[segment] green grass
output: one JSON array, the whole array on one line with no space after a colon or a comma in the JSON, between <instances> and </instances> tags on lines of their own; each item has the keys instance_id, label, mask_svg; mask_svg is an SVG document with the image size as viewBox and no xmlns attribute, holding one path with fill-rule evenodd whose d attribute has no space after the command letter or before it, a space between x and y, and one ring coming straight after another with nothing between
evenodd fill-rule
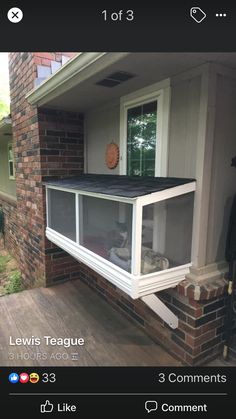
<instances>
[{"instance_id":1,"label":"green grass","mask_svg":"<svg viewBox=\"0 0 236 419\"><path fill-rule=\"evenodd\" d=\"M6 294L10 294L19 292L23 290L23 286L22 281L21 274L19 271L15 270L9 276L9 280L7 284L4 288Z\"/></svg>"},{"instance_id":2,"label":"green grass","mask_svg":"<svg viewBox=\"0 0 236 419\"><path fill-rule=\"evenodd\" d=\"M10 261L11 257L8 255L6 256L0 256L0 273L4 272L6 270L6 266L9 261Z\"/></svg>"}]
</instances>

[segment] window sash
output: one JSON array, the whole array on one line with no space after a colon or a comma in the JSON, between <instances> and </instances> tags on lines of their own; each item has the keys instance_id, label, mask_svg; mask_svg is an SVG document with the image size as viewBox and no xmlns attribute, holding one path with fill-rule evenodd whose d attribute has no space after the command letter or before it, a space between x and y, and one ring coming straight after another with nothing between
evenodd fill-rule
<instances>
[{"instance_id":1,"label":"window sash","mask_svg":"<svg viewBox=\"0 0 236 419\"><path fill-rule=\"evenodd\" d=\"M8 165L9 175L9 179L15 180L15 169L14 158L13 147L10 143L10 145L8 145Z\"/></svg>"},{"instance_id":2,"label":"window sash","mask_svg":"<svg viewBox=\"0 0 236 419\"><path fill-rule=\"evenodd\" d=\"M156 141L155 158L155 169L154 176L167 176L168 164L168 132L169 124L170 102L170 95L171 91L169 78L162 81L138 90L120 98L120 154L119 175L127 175L127 161L128 157L127 152L127 127L128 113L129 109L156 101L158 110L157 113L158 119L156 127L156 137L159 141Z\"/></svg>"},{"instance_id":3,"label":"window sash","mask_svg":"<svg viewBox=\"0 0 236 419\"><path fill-rule=\"evenodd\" d=\"M157 134L158 130L158 99L156 99L127 108L127 131L126 135L127 141L126 140L127 154L127 175L151 176L155 176L155 166L157 142L159 139ZM155 128L151 128L153 124L155 124ZM147 137L148 129L149 131L149 137ZM146 116L146 122L145 119L145 114Z\"/></svg>"}]
</instances>

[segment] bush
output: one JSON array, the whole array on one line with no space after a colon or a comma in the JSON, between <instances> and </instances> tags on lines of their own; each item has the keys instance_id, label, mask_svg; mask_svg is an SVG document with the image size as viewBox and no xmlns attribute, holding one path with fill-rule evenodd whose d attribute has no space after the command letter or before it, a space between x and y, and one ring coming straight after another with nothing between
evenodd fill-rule
<instances>
[{"instance_id":1,"label":"bush","mask_svg":"<svg viewBox=\"0 0 236 419\"><path fill-rule=\"evenodd\" d=\"M5 286L5 290L6 294L10 294L22 291L23 290L23 286L22 282L21 273L18 271L13 271L9 277L9 281L7 285Z\"/></svg>"}]
</instances>

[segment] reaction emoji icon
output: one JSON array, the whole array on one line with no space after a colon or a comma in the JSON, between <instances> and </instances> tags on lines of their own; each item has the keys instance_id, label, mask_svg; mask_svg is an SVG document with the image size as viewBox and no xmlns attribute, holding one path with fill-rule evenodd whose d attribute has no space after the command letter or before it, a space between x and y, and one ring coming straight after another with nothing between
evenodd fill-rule
<instances>
[{"instance_id":1,"label":"reaction emoji icon","mask_svg":"<svg viewBox=\"0 0 236 419\"><path fill-rule=\"evenodd\" d=\"M31 373L29 377L29 381L34 384L37 383L38 383L39 379L39 375L37 373L33 372L34 373Z\"/></svg>"},{"instance_id":2,"label":"reaction emoji icon","mask_svg":"<svg viewBox=\"0 0 236 419\"><path fill-rule=\"evenodd\" d=\"M23 383L24 384L28 382L29 380L29 375L26 373L24 372L20 374L20 383Z\"/></svg>"},{"instance_id":3,"label":"reaction emoji icon","mask_svg":"<svg viewBox=\"0 0 236 419\"><path fill-rule=\"evenodd\" d=\"M18 383L19 379L19 375L16 373L14 372L10 374L8 378L10 383L14 384Z\"/></svg>"}]
</instances>

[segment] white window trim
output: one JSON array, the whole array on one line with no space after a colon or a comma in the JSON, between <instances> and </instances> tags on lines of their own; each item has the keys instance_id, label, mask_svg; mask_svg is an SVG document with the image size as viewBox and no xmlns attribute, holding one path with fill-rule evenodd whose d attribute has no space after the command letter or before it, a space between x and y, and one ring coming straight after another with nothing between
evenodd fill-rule
<instances>
[{"instance_id":1,"label":"white window trim","mask_svg":"<svg viewBox=\"0 0 236 419\"><path fill-rule=\"evenodd\" d=\"M155 167L155 176L167 176L168 166L168 147L169 125L170 101L170 79L166 79L162 81L149 86L122 97L120 101L120 169L119 173L123 175L127 174L127 112L130 108L156 100L158 101L158 106L157 119L158 117L157 130L158 146L156 146Z\"/></svg>"},{"instance_id":2,"label":"white window trim","mask_svg":"<svg viewBox=\"0 0 236 419\"><path fill-rule=\"evenodd\" d=\"M13 154L13 158L11 161L9 158L9 151L11 147L13 153L13 145L14 144L10 143L8 145L8 169L9 179L11 180L15 180L15 165L14 156ZM10 162L14 163L13 164L13 176L11 176L10 171Z\"/></svg>"}]
</instances>

